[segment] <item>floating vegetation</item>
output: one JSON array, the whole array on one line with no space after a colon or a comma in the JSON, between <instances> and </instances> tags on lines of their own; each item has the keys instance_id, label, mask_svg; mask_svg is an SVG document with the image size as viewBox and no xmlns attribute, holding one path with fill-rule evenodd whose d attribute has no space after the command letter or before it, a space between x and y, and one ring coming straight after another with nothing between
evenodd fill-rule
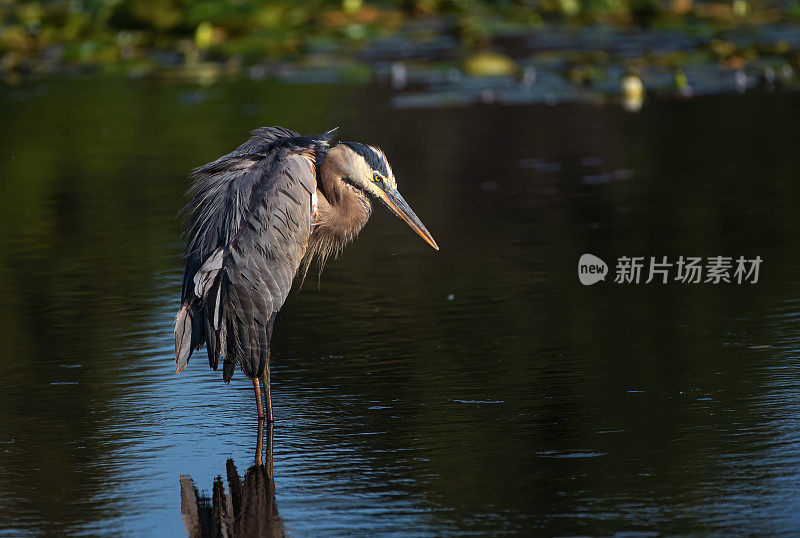
<instances>
[{"instance_id":1,"label":"floating vegetation","mask_svg":"<svg viewBox=\"0 0 800 538\"><path fill-rule=\"evenodd\" d=\"M397 92L391 100L397 108L459 107L486 104L507 105L572 102L599 103L618 102L629 111L639 111L651 96L690 97L709 94L794 88L800 63L800 12L753 6L744 0L726 4L674 0L669 6L647 1L606 3L586 0L543 2L536 8L514 3L364 2L360 0L257 3L253 2L124 0L109 4L5 2L0 9L0 79L10 84L59 72L120 72L130 77L190 81L206 87L226 78L272 79L293 84L387 84Z\"/></svg>"}]
</instances>

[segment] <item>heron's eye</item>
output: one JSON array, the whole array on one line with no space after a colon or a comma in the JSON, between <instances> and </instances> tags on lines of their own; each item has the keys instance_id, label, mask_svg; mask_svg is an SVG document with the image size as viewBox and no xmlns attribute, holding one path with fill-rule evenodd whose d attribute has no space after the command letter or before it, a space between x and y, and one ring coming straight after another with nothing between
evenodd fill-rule
<instances>
[{"instance_id":1,"label":"heron's eye","mask_svg":"<svg viewBox=\"0 0 800 538\"><path fill-rule=\"evenodd\" d=\"M378 182L382 181L382 178L380 174L376 173L374 173L373 176L373 181Z\"/></svg>"}]
</instances>

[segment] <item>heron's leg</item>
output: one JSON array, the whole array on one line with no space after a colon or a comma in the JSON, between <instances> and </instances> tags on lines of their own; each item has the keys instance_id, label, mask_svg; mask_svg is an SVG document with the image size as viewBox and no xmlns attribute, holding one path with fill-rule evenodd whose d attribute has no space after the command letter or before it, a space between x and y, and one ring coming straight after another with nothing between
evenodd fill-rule
<instances>
[{"instance_id":1,"label":"heron's leg","mask_svg":"<svg viewBox=\"0 0 800 538\"><path fill-rule=\"evenodd\" d=\"M271 400L270 375L270 370L269 361L267 361L262 377L264 385L266 404L266 420L269 424L273 422L273 416Z\"/></svg>"},{"instance_id":2,"label":"heron's leg","mask_svg":"<svg viewBox=\"0 0 800 538\"><path fill-rule=\"evenodd\" d=\"M256 450L255 455L255 465L263 465L263 458L262 460L263 448L264 432L265 422L263 418L258 418L258 433ZM271 450L271 446L268 446L268 450Z\"/></svg>"},{"instance_id":3,"label":"heron's leg","mask_svg":"<svg viewBox=\"0 0 800 538\"><path fill-rule=\"evenodd\" d=\"M252 379L256 400L258 412L258 418L263 419L264 417L264 410L262 402L261 392L260 385L260 381L257 377Z\"/></svg>"},{"instance_id":4,"label":"heron's leg","mask_svg":"<svg viewBox=\"0 0 800 538\"><path fill-rule=\"evenodd\" d=\"M268 345L267 350L266 364L262 376L264 384L266 396L266 404L267 408L266 413L266 421L269 423L273 423L273 416L271 398L270 375L270 370L271 352ZM269 341L271 341L274 324L278 312L276 310L270 317L267 327L267 336Z\"/></svg>"}]
</instances>

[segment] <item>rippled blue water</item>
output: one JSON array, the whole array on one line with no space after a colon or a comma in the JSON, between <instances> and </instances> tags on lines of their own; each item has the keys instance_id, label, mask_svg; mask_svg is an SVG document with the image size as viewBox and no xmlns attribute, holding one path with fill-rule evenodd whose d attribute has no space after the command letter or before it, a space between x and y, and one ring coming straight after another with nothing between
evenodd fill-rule
<instances>
[{"instance_id":1,"label":"rippled blue water","mask_svg":"<svg viewBox=\"0 0 800 538\"><path fill-rule=\"evenodd\" d=\"M672 534L793 534L800 523L797 323L800 316L797 155L794 146L796 96L752 95L654 103L636 116L606 106L488 107L417 111L394 111L383 89L285 86L249 82L226 83L207 90L96 78L51 81L2 91L0 214L0 526L7 533L177 535L185 534L179 479L184 474L207 496L231 457L242 475L252 463L257 434L251 385L239 373L228 387L196 357L183 375L174 375L171 334L180 286L182 244L174 215L181 205L187 171L228 151L258 125L281 124L311 133L341 125L344 138L377 143L390 156L401 190L442 246L437 254L397 220L380 210L342 258L290 296L276 324L273 352L274 493L281 526L289 535L598 534L645 532ZM761 279L757 285L579 285L576 260L586 251L612 262L619 256L763 256Z\"/></svg>"}]
</instances>

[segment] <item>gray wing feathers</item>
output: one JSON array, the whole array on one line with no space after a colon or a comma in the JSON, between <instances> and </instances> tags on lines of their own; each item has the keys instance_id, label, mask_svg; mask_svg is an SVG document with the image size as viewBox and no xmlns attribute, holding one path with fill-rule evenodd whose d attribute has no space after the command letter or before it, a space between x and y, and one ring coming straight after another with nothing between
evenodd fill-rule
<instances>
[{"instance_id":1,"label":"gray wing feathers","mask_svg":"<svg viewBox=\"0 0 800 538\"><path fill-rule=\"evenodd\" d=\"M194 182L189 191L190 201L181 211L187 218L187 234L190 239L187 251L182 297L185 301L190 291L188 278L195 273L213 251L228 244L238 231L241 224L248 214L253 196L263 178L255 165L265 158L271 146L283 138L299 136L294 132L281 127L267 127L254 130L251 138L232 152L195 170L192 174Z\"/></svg>"},{"instance_id":2,"label":"gray wing feathers","mask_svg":"<svg viewBox=\"0 0 800 538\"><path fill-rule=\"evenodd\" d=\"M270 330L274 315L285 301L305 250L305 246L312 229L311 197L316 188L315 165L303 153L307 148L284 144L266 147L253 138L234 152L197 170L191 200L186 210L190 216L187 229L190 237L183 288L183 304L176 318L175 332L177 370L183 371L194 349L206 341L210 365L216 370L220 356L225 358L223 374L227 382L238 363L249 377L260 375L268 359ZM273 142L290 131L278 128L254 131L265 139L274 136Z\"/></svg>"},{"instance_id":3,"label":"gray wing feathers","mask_svg":"<svg viewBox=\"0 0 800 538\"><path fill-rule=\"evenodd\" d=\"M192 339L193 332L192 329L192 318L193 310L188 304L183 304L180 309L176 317L175 327L176 372L180 373L184 370L194 347Z\"/></svg>"},{"instance_id":4,"label":"gray wing feathers","mask_svg":"<svg viewBox=\"0 0 800 538\"><path fill-rule=\"evenodd\" d=\"M207 296L211 286L216 279L217 275L223 264L223 257L224 251L221 246L208 258L194 276L193 280L194 284L194 293L196 297L203 298Z\"/></svg>"},{"instance_id":5,"label":"gray wing feathers","mask_svg":"<svg viewBox=\"0 0 800 538\"><path fill-rule=\"evenodd\" d=\"M220 295L221 289L216 283L218 274L223 265L224 248L220 247L209 257L193 277L193 286L190 292L192 296L183 303L176 318L175 336L176 354L176 372L181 373L187 365L192 352L200 344L199 339L204 332L202 310L198 307L211 297L215 307L214 311L208 313L213 325L218 329Z\"/></svg>"},{"instance_id":6,"label":"gray wing feathers","mask_svg":"<svg viewBox=\"0 0 800 538\"><path fill-rule=\"evenodd\" d=\"M227 248L223 263L224 274L220 281L228 299L222 310L222 323L228 331L225 360L240 364L245 374L253 377L261 374L268 358L270 335L268 329L273 314L281 307L287 296L304 253L305 245L312 229L311 212L311 199L307 189L316 183L313 165L308 159L287 150L279 150L271 161L268 157L263 164L275 178L265 186L266 190L252 209L247 220Z\"/></svg>"}]
</instances>

